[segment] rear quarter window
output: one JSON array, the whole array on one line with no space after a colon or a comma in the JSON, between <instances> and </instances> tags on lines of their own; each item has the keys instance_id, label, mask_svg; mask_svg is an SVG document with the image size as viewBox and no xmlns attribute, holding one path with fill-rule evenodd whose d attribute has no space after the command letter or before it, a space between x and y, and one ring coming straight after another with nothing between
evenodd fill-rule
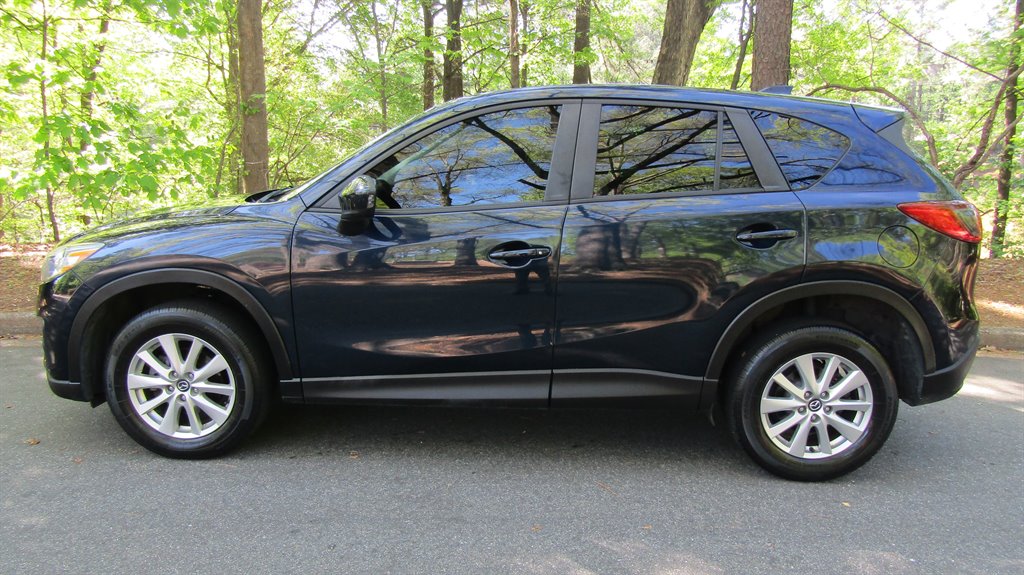
<instances>
[{"instance_id":1,"label":"rear quarter window","mask_svg":"<svg viewBox=\"0 0 1024 575\"><path fill-rule=\"evenodd\" d=\"M751 110L751 116L760 131L790 186L794 190L805 189L815 184L832 169L848 149L850 144L850 140L841 134L817 124L789 116L763 111Z\"/></svg>"}]
</instances>

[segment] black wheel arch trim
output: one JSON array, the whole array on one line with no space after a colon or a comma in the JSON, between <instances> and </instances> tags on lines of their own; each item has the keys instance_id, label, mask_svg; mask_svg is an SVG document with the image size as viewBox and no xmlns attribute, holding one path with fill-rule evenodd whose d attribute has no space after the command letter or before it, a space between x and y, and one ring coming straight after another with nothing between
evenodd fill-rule
<instances>
[{"instance_id":1,"label":"black wheel arch trim","mask_svg":"<svg viewBox=\"0 0 1024 575\"><path fill-rule=\"evenodd\" d=\"M727 360L744 331L765 312L780 305L805 298L827 295L854 295L878 300L892 307L907 321L919 340L923 354L925 374L934 371L936 367L936 358L934 344L925 322L915 307L905 298L893 290L877 284L862 281L840 280L825 280L816 282L796 285L785 288L761 298L747 307L731 322L717 342L705 375L706 380L718 380L721 376Z\"/></svg>"},{"instance_id":2,"label":"black wheel arch trim","mask_svg":"<svg viewBox=\"0 0 1024 575\"><path fill-rule=\"evenodd\" d=\"M220 291L230 297L243 308L257 325L269 348L280 379L285 380L292 377L292 364L283 340L271 317L252 293L235 281L220 274L204 270L183 268L166 268L139 272L116 279L103 285L90 294L76 314L69 334L68 345L68 360L69 380L81 382L81 356L82 338L96 310L111 298L126 291L146 286L170 283L182 283L207 286Z\"/></svg>"}]
</instances>

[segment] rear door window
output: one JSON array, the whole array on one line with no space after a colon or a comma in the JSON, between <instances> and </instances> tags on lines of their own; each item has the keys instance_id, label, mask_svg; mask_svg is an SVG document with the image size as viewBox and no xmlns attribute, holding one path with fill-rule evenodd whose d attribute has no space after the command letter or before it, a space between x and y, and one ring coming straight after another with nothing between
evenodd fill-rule
<instances>
[{"instance_id":1,"label":"rear door window","mask_svg":"<svg viewBox=\"0 0 1024 575\"><path fill-rule=\"evenodd\" d=\"M653 106L603 105L597 151L594 196L602 196L711 191L721 189L759 188L759 183L745 151L726 115L720 111Z\"/></svg>"}]
</instances>

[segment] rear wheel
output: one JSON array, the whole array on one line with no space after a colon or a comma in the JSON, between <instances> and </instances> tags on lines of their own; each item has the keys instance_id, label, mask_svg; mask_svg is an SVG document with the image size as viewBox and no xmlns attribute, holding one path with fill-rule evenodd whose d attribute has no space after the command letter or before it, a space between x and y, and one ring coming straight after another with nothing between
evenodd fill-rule
<instances>
[{"instance_id":1,"label":"rear wheel","mask_svg":"<svg viewBox=\"0 0 1024 575\"><path fill-rule=\"evenodd\" d=\"M114 416L129 435L146 448L165 456L198 458L218 455L234 447L260 423L267 410L270 385L268 366L252 352L252 336L242 321L221 309L204 302L187 302L157 307L142 313L128 322L113 342L107 369L107 398Z\"/></svg>"},{"instance_id":2,"label":"rear wheel","mask_svg":"<svg viewBox=\"0 0 1024 575\"><path fill-rule=\"evenodd\" d=\"M735 374L726 404L726 416L733 434L746 451L764 468L786 478L809 481L829 479L849 472L862 465L878 451L887 438L895 422L898 405L898 395L892 374L882 355L865 339L844 328L821 325L805 325L783 329L754 342Z\"/></svg>"}]
</instances>

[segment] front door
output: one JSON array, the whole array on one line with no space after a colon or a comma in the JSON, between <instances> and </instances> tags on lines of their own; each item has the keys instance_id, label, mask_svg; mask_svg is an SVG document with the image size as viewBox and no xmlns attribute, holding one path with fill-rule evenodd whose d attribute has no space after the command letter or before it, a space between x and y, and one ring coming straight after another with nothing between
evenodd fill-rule
<instances>
[{"instance_id":1,"label":"front door","mask_svg":"<svg viewBox=\"0 0 1024 575\"><path fill-rule=\"evenodd\" d=\"M329 201L303 214L297 225L293 244L292 289L304 395L308 398L345 400L496 401L546 405L549 393L555 298L555 276L570 175L572 149L579 106L576 102L555 102L457 117L401 143L358 174L376 179L377 213L368 231L357 236L341 235L339 204Z\"/></svg>"}]
</instances>

